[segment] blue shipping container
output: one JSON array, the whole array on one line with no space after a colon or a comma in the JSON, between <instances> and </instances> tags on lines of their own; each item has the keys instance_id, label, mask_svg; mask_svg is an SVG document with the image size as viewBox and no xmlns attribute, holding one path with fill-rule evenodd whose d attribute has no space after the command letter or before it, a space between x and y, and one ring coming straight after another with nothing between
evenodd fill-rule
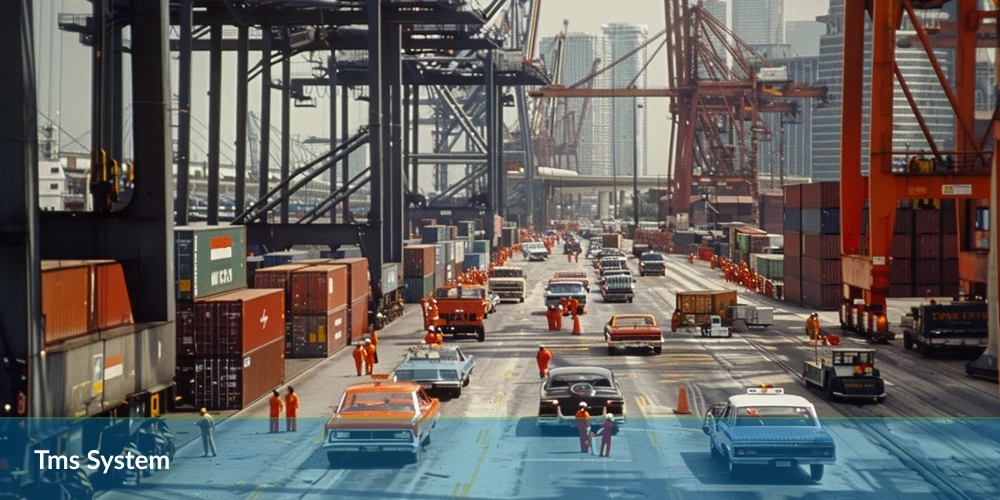
<instances>
[{"instance_id":1,"label":"blue shipping container","mask_svg":"<svg viewBox=\"0 0 1000 500\"><path fill-rule=\"evenodd\" d=\"M359 247L355 246L341 246L338 250L330 251L320 251L320 257L326 259L362 258L363 256Z\"/></svg>"},{"instance_id":2,"label":"blue shipping container","mask_svg":"<svg viewBox=\"0 0 1000 500\"><path fill-rule=\"evenodd\" d=\"M802 210L798 208L784 208L784 231L789 232L795 232L797 233L802 231Z\"/></svg>"},{"instance_id":3,"label":"blue shipping container","mask_svg":"<svg viewBox=\"0 0 1000 500\"><path fill-rule=\"evenodd\" d=\"M422 239L422 244L431 244L441 242L447 240L450 232L447 226L439 225L434 225L432 226L424 226L421 231Z\"/></svg>"},{"instance_id":4,"label":"blue shipping container","mask_svg":"<svg viewBox=\"0 0 1000 500\"><path fill-rule=\"evenodd\" d=\"M304 260L308 258L308 252L304 250L289 250L291 251L274 252L263 255L264 262L262 267L266 268L289 263L295 261Z\"/></svg>"},{"instance_id":5,"label":"blue shipping container","mask_svg":"<svg viewBox=\"0 0 1000 500\"><path fill-rule=\"evenodd\" d=\"M840 209L802 209L802 217L801 232L815 234L840 234Z\"/></svg>"},{"instance_id":6,"label":"blue shipping container","mask_svg":"<svg viewBox=\"0 0 1000 500\"><path fill-rule=\"evenodd\" d=\"M457 236L464 237L474 237L476 224L474 221L461 221L456 224L457 230Z\"/></svg>"},{"instance_id":7,"label":"blue shipping container","mask_svg":"<svg viewBox=\"0 0 1000 500\"><path fill-rule=\"evenodd\" d=\"M474 268L478 268L480 270L486 270L488 267L488 259L486 254L482 253L468 253L464 255L463 266L463 271L467 271Z\"/></svg>"},{"instance_id":8,"label":"blue shipping container","mask_svg":"<svg viewBox=\"0 0 1000 500\"><path fill-rule=\"evenodd\" d=\"M472 240L472 246L471 251L474 253L479 253L490 254L490 241L486 240Z\"/></svg>"}]
</instances>

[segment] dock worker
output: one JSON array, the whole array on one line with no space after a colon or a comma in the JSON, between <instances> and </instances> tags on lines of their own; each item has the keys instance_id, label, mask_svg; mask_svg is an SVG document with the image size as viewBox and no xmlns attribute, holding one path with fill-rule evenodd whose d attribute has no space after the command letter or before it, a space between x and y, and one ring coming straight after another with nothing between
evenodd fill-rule
<instances>
[{"instance_id":1,"label":"dock worker","mask_svg":"<svg viewBox=\"0 0 1000 500\"><path fill-rule=\"evenodd\" d=\"M371 344L374 348L373 355L373 359L375 363L378 363L377 345L379 341L378 337L377 330L373 328L370 337Z\"/></svg>"},{"instance_id":2,"label":"dock worker","mask_svg":"<svg viewBox=\"0 0 1000 500\"><path fill-rule=\"evenodd\" d=\"M562 329L562 318L564 314L564 306L560 305L557 305L554 314L553 314L555 330L560 332Z\"/></svg>"},{"instance_id":3,"label":"dock worker","mask_svg":"<svg viewBox=\"0 0 1000 500\"><path fill-rule=\"evenodd\" d=\"M286 431L291 432L297 432L297 411L299 407L299 399L293 388L289 386L288 388L288 392L285 399L286 417Z\"/></svg>"},{"instance_id":4,"label":"dock worker","mask_svg":"<svg viewBox=\"0 0 1000 500\"><path fill-rule=\"evenodd\" d=\"M437 337L434 331L434 327L429 327L427 333L423 340L427 345L432 345L437 343Z\"/></svg>"},{"instance_id":5,"label":"dock worker","mask_svg":"<svg viewBox=\"0 0 1000 500\"><path fill-rule=\"evenodd\" d=\"M547 306L545 314L547 321L549 331L555 331L555 315L557 312L555 306Z\"/></svg>"},{"instance_id":6,"label":"dock worker","mask_svg":"<svg viewBox=\"0 0 1000 500\"><path fill-rule=\"evenodd\" d=\"M586 402L582 402L579 404L580 408L575 416L579 433L581 450L582 453L589 453L590 436L589 436L591 424L590 415L587 409L588 406Z\"/></svg>"},{"instance_id":7,"label":"dock worker","mask_svg":"<svg viewBox=\"0 0 1000 500\"><path fill-rule=\"evenodd\" d=\"M605 457L609 457L612 442L612 438L614 431L613 413L607 413L599 431L595 435L595 437L601 437L600 456Z\"/></svg>"},{"instance_id":8,"label":"dock worker","mask_svg":"<svg viewBox=\"0 0 1000 500\"><path fill-rule=\"evenodd\" d=\"M209 414L206 408L200 408L201 419L196 424L200 429L202 443L205 457L209 457L209 449L211 452L211 456L213 457L217 456L216 447L214 440L214 429L215 427L214 420Z\"/></svg>"},{"instance_id":9,"label":"dock worker","mask_svg":"<svg viewBox=\"0 0 1000 500\"><path fill-rule=\"evenodd\" d=\"M540 374L540 378L544 379L547 375L548 371L548 366L553 357L550 351L548 351L543 345L539 345L539 350L536 356L536 359Z\"/></svg>"},{"instance_id":10,"label":"dock worker","mask_svg":"<svg viewBox=\"0 0 1000 500\"><path fill-rule=\"evenodd\" d=\"M444 337L443 333L440 328L436 328L436 332L435 334L436 340L436 344L440 346L442 346L443 345Z\"/></svg>"},{"instance_id":11,"label":"dock worker","mask_svg":"<svg viewBox=\"0 0 1000 500\"><path fill-rule=\"evenodd\" d=\"M564 297L560 298L560 304L562 308L562 315L564 316L569 314L570 304L570 299L567 297Z\"/></svg>"},{"instance_id":12,"label":"dock worker","mask_svg":"<svg viewBox=\"0 0 1000 500\"><path fill-rule=\"evenodd\" d=\"M281 412L283 408L283 404L278 391L273 389L273 394L269 401L270 407L270 426L269 433L275 433L280 432L280 428L279 423Z\"/></svg>"},{"instance_id":13,"label":"dock worker","mask_svg":"<svg viewBox=\"0 0 1000 500\"><path fill-rule=\"evenodd\" d=\"M364 342L364 357L366 365L366 372L368 375L372 375L375 362L375 348L372 344L370 339L366 339Z\"/></svg>"},{"instance_id":14,"label":"dock worker","mask_svg":"<svg viewBox=\"0 0 1000 500\"><path fill-rule=\"evenodd\" d=\"M361 376L363 367L365 354L362 344L358 343L356 346L352 354L354 359L355 364L357 373L357 376Z\"/></svg>"},{"instance_id":15,"label":"dock worker","mask_svg":"<svg viewBox=\"0 0 1000 500\"><path fill-rule=\"evenodd\" d=\"M572 319L576 320L579 308L579 300L575 298L571 298L568 302L570 312Z\"/></svg>"}]
</instances>

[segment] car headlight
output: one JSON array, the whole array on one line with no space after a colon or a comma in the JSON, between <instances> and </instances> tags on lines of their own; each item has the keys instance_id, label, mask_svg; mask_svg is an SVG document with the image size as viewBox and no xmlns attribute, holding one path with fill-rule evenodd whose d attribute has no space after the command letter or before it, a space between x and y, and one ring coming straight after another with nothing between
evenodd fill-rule
<instances>
[{"instance_id":1,"label":"car headlight","mask_svg":"<svg viewBox=\"0 0 1000 500\"><path fill-rule=\"evenodd\" d=\"M335 431L333 437L335 439L346 439L350 438L350 432L342 431Z\"/></svg>"},{"instance_id":2,"label":"car headlight","mask_svg":"<svg viewBox=\"0 0 1000 500\"><path fill-rule=\"evenodd\" d=\"M410 431L401 431L394 433L393 436L396 439L409 439L413 437L413 433Z\"/></svg>"}]
</instances>

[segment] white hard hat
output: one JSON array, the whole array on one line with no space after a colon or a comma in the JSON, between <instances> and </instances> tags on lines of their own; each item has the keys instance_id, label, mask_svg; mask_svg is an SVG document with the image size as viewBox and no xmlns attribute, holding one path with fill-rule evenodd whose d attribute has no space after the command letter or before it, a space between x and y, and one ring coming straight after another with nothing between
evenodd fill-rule
<instances>
[{"instance_id":1,"label":"white hard hat","mask_svg":"<svg viewBox=\"0 0 1000 500\"><path fill-rule=\"evenodd\" d=\"M588 406L586 402L582 402L578 405L581 407L586 407Z\"/></svg>"},{"instance_id":2,"label":"white hard hat","mask_svg":"<svg viewBox=\"0 0 1000 500\"><path fill-rule=\"evenodd\" d=\"M612 413L608 413L605 415L605 419L608 420L609 420L613 419L614 415Z\"/></svg>"},{"instance_id":3,"label":"white hard hat","mask_svg":"<svg viewBox=\"0 0 1000 500\"><path fill-rule=\"evenodd\" d=\"M370 344L371 342L371 340L369 339L365 339L364 343L366 344Z\"/></svg>"}]
</instances>

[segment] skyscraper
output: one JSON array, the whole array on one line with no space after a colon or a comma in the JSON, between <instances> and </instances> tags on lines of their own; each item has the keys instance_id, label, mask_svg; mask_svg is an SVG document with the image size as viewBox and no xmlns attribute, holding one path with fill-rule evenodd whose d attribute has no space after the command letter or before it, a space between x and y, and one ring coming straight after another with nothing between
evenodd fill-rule
<instances>
[{"instance_id":1,"label":"skyscraper","mask_svg":"<svg viewBox=\"0 0 1000 500\"><path fill-rule=\"evenodd\" d=\"M722 0L703 0L702 5L707 12L722 23L728 26L727 15L728 17L728 4Z\"/></svg>"},{"instance_id":2,"label":"skyscraper","mask_svg":"<svg viewBox=\"0 0 1000 500\"><path fill-rule=\"evenodd\" d=\"M612 164L605 175L610 174L612 167L618 176L631 176L633 171L633 161L637 164L638 176L647 175L646 149L647 139L646 114L645 98L612 98L592 100L591 105L597 105L608 118L601 132L611 139ZM605 66L627 54L646 41L648 34L646 26L618 23L611 23L602 25L602 66ZM647 49L643 48L602 75L606 77L600 86L611 88L626 88L635 80L634 85L638 88L647 88L647 72L637 75L647 59ZM634 155L636 140L639 146L637 159Z\"/></svg>"},{"instance_id":3,"label":"skyscraper","mask_svg":"<svg viewBox=\"0 0 1000 500\"><path fill-rule=\"evenodd\" d=\"M732 32L743 41L751 46L784 44L784 0L732 0Z\"/></svg>"},{"instance_id":4,"label":"skyscraper","mask_svg":"<svg viewBox=\"0 0 1000 500\"><path fill-rule=\"evenodd\" d=\"M822 23L814 21L788 21L786 24L786 33L785 40L790 45L793 52L796 56L808 57L809 56L818 56L821 37L826 33L826 26Z\"/></svg>"}]
</instances>

